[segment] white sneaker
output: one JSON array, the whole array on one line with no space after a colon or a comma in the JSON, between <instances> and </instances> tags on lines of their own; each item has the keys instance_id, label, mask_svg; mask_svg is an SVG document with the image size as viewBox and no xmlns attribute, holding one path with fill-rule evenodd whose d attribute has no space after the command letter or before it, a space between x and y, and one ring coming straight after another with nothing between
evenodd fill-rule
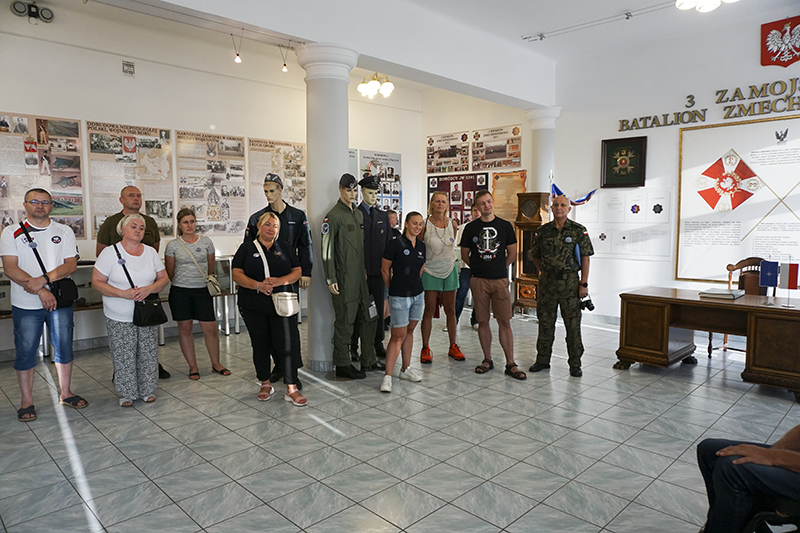
<instances>
[{"instance_id":1,"label":"white sneaker","mask_svg":"<svg viewBox=\"0 0 800 533\"><path fill-rule=\"evenodd\" d=\"M446 326L445 325L442 329L443 332L447 332L448 331L448 327Z\"/></svg>"},{"instance_id":2,"label":"white sneaker","mask_svg":"<svg viewBox=\"0 0 800 533\"><path fill-rule=\"evenodd\" d=\"M389 375L385 375L383 379L382 383L380 387L381 392L391 392L392 390L392 377Z\"/></svg>"},{"instance_id":3,"label":"white sneaker","mask_svg":"<svg viewBox=\"0 0 800 533\"><path fill-rule=\"evenodd\" d=\"M475 324L471 326L473 327L472 328L476 331L480 330L479 329L479 324Z\"/></svg>"},{"instance_id":4,"label":"white sneaker","mask_svg":"<svg viewBox=\"0 0 800 533\"><path fill-rule=\"evenodd\" d=\"M408 367L403 371L402 369L400 375L400 379L403 379L415 382L419 382L422 381L422 377L414 368Z\"/></svg>"}]
</instances>

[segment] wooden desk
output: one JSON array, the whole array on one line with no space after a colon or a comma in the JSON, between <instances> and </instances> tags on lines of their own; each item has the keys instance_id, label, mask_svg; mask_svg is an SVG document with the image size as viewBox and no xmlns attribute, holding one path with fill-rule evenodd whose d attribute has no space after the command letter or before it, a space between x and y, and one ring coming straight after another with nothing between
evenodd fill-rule
<instances>
[{"instance_id":1,"label":"wooden desk","mask_svg":"<svg viewBox=\"0 0 800 533\"><path fill-rule=\"evenodd\" d=\"M745 370L741 374L743 381L788 389L800 400L800 310L796 308L784 308L787 298L768 298L774 305L766 307L767 297L747 295L735 300L699 298L698 291L649 287L621 294L621 311L620 344L616 354L619 359L614 368L627 369L635 362L666 366L691 357L696 347L693 342L694 329L747 337Z\"/></svg>"}]
</instances>

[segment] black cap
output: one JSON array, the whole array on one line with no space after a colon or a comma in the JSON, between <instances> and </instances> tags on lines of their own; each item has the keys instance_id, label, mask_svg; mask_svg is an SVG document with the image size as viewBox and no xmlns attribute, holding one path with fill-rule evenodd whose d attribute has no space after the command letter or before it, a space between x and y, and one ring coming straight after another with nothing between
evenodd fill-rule
<instances>
[{"instance_id":1,"label":"black cap","mask_svg":"<svg viewBox=\"0 0 800 533\"><path fill-rule=\"evenodd\" d=\"M352 174L346 173L341 176L339 181L339 185L348 189L355 189L357 185L357 180Z\"/></svg>"},{"instance_id":2,"label":"black cap","mask_svg":"<svg viewBox=\"0 0 800 533\"><path fill-rule=\"evenodd\" d=\"M265 178L264 181L265 184L271 182L277 183L281 188L283 188L283 184L281 178L277 175L273 173L268 173Z\"/></svg>"},{"instance_id":3,"label":"black cap","mask_svg":"<svg viewBox=\"0 0 800 533\"><path fill-rule=\"evenodd\" d=\"M371 189L376 190L380 188L380 178L373 175L365 174L363 179L357 183L363 188Z\"/></svg>"}]
</instances>

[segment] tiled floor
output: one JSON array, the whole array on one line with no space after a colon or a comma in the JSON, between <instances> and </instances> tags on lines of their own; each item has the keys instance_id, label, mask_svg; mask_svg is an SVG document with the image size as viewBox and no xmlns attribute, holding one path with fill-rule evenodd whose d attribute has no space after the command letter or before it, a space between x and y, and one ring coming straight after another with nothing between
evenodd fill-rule
<instances>
[{"instance_id":1,"label":"tiled floor","mask_svg":"<svg viewBox=\"0 0 800 533\"><path fill-rule=\"evenodd\" d=\"M330 375L302 373L309 407L297 409L277 395L271 402L259 402L247 333L222 339L223 363L234 372L230 378L212 374L205 356L201 381L191 382L175 338L162 348L160 358L174 376L161 382L156 403L120 409L111 384L111 361L101 349L77 353L72 389L91 401L90 407L80 411L56 406L52 364L39 364L34 391L39 419L26 425L14 420L20 396L11 363L0 364L0 532L214 532L443 532L695 532L703 522L707 503L694 455L696 441L710 435L771 442L800 421L800 410L787 391L747 385L740 380L744 354L733 352L708 360L701 352L698 366L679 365L668 369L637 365L626 371L612 370L619 333L613 328L584 325L584 377L569 378L560 327L552 369L519 382L505 376L500 365L486 376L473 373L480 358L476 332L464 326L458 333L467 362L448 360L440 320L434 327L434 364L422 366L423 383L395 380L392 394L379 393L380 373L372 373L362 381L334 381ZM536 321L518 318L513 321L518 363L526 369L533 361ZM202 339L197 338L198 354L205 354Z\"/></svg>"}]
</instances>

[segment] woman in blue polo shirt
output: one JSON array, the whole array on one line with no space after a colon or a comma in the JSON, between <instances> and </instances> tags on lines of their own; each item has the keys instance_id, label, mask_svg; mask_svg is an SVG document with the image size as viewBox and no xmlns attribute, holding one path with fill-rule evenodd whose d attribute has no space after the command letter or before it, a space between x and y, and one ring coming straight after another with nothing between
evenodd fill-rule
<instances>
[{"instance_id":1,"label":"woman in blue polo shirt","mask_svg":"<svg viewBox=\"0 0 800 533\"><path fill-rule=\"evenodd\" d=\"M392 392L392 373L398 356L402 350L402 361L400 378L417 382L422 380L421 375L410 366L413 343L413 332L418 322L422 319L424 310L424 292L421 277L426 255L425 245L418 237L424 226L424 219L419 212L411 212L406 216L404 234L389 242L384 252L381 271L384 282L389 288L389 296L391 323L391 338L387 347L386 364L386 372L380 390L384 392Z\"/></svg>"}]
</instances>

